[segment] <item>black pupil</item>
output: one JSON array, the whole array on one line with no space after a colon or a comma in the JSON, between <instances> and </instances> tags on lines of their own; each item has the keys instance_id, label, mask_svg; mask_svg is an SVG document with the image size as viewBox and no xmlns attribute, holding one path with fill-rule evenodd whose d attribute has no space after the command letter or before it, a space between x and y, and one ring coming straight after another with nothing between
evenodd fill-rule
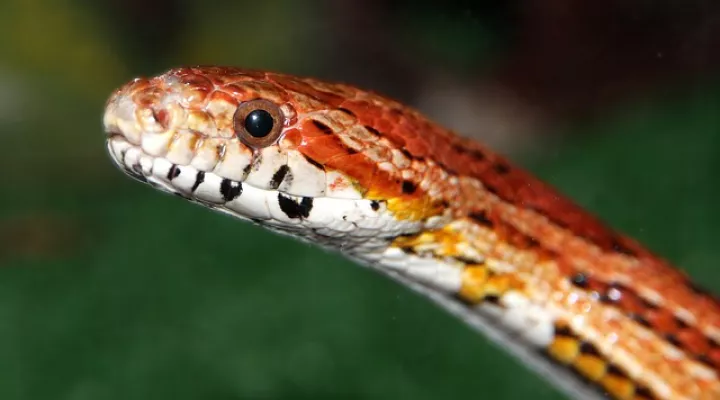
<instances>
[{"instance_id":1,"label":"black pupil","mask_svg":"<svg viewBox=\"0 0 720 400\"><path fill-rule=\"evenodd\" d=\"M261 109L257 109L248 114L245 119L245 130L251 135L258 138L267 136L272 130L274 122L270 113Z\"/></svg>"}]
</instances>

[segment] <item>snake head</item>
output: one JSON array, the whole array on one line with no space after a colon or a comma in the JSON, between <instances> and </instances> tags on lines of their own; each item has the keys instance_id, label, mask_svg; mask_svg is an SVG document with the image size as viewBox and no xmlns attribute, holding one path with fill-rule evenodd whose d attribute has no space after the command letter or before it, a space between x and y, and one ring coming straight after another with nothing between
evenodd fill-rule
<instances>
[{"instance_id":1,"label":"snake head","mask_svg":"<svg viewBox=\"0 0 720 400\"><path fill-rule=\"evenodd\" d=\"M108 151L117 166L129 175L153 186L236 216L304 235L309 230L325 235L367 237L381 233L392 235L417 230L435 211L412 175L411 160L398 148L381 140L377 131L368 124L359 123L358 113L342 106L369 107L372 101L356 99L364 93L347 86L264 72L220 67L176 68L156 77L135 79L115 91L107 102L104 119Z\"/></svg>"}]
</instances>

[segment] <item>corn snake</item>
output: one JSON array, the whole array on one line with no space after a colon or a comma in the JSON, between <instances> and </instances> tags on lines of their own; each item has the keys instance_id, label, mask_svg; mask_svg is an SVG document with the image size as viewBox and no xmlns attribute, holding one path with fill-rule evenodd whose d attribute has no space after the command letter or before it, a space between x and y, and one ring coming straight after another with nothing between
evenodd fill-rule
<instances>
[{"instance_id":1,"label":"corn snake","mask_svg":"<svg viewBox=\"0 0 720 400\"><path fill-rule=\"evenodd\" d=\"M281 74L224 67L176 68L156 77L135 79L114 92L108 100L104 117L108 151L115 164L133 178L237 218L335 250L422 293L499 344L574 398L597 398L606 393L617 399L720 399L720 306L717 300L691 283L679 270L630 239L615 232L551 188L479 143L458 136L394 100L350 86Z\"/></svg>"}]
</instances>

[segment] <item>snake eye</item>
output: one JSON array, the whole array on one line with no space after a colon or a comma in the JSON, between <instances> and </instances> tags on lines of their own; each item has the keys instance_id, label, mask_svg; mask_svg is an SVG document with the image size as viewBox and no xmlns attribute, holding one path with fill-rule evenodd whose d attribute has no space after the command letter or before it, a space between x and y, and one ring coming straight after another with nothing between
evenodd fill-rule
<instances>
[{"instance_id":1,"label":"snake eye","mask_svg":"<svg viewBox=\"0 0 720 400\"><path fill-rule=\"evenodd\" d=\"M235 112L233 119L233 127L236 136L247 145L254 148L258 148L267 146L275 142L282 131L283 120L281 111L277 105L270 101L262 99L248 101L240 104Z\"/></svg>"},{"instance_id":2,"label":"snake eye","mask_svg":"<svg viewBox=\"0 0 720 400\"><path fill-rule=\"evenodd\" d=\"M273 119L271 114L265 110L261 109L257 109L248 114L245 119L245 130L251 135L256 138L264 137L271 133L274 123Z\"/></svg>"}]
</instances>

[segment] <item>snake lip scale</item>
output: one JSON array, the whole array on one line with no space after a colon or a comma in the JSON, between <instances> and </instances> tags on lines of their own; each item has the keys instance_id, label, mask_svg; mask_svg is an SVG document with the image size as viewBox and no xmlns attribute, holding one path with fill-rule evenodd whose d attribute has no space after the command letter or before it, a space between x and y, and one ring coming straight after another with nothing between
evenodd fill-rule
<instances>
[{"instance_id":1,"label":"snake lip scale","mask_svg":"<svg viewBox=\"0 0 720 400\"><path fill-rule=\"evenodd\" d=\"M220 66L179 67L150 78L135 78L109 95L103 119L108 153L116 166L128 176L230 216L338 252L426 296L507 351L572 398L661 399L720 399L720 302L710 294L698 288L678 268L610 228L546 184L483 145L457 135L395 100L349 85L284 74Z\"/></svg>"}]
</instances>

